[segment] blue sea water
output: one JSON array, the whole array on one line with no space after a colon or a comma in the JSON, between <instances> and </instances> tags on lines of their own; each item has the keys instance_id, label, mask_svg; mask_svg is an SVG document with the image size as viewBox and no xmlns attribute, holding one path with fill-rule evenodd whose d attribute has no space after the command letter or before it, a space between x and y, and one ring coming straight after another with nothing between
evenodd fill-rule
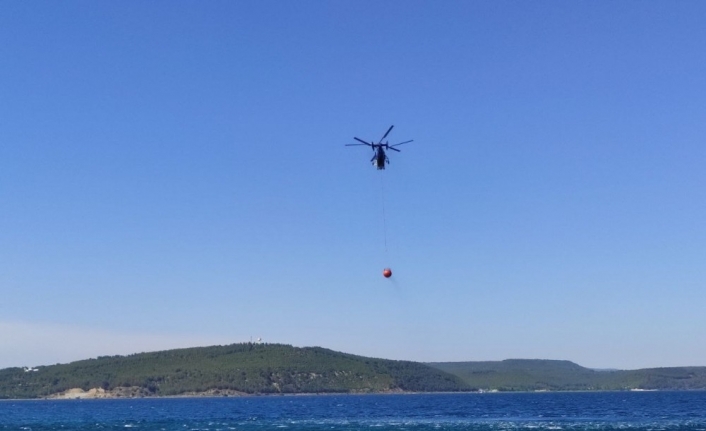
<instances>
[{"instance_id":1,"label":"blue sea water","mask_svg":"<svg viewBox=\"0 0 706 431\"><path fill-rule=\"evenodd\" d=\"M348 430L393 431L455 430L497 431L520 430L536 431L553 430L681 430L706 431L706 392L603 392L599 393L505 393L312 396L280 396L229 398L195 398L102 400L0 401L0 430L42 431L47 430L196 431L253 431Z\"/></svg>"}]
</instances>

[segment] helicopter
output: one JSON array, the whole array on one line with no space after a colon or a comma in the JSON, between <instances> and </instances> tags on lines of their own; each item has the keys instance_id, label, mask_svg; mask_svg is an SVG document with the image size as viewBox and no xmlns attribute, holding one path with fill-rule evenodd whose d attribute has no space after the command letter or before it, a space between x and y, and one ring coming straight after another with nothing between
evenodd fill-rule
<instances>
[{"instance_id":1,"label":"helicopter","mask_svg":"<svg viewBox=\"0 0 706 431\"><path fill-rule=\"evenodd\" d=\"M360 142L359 144L346 144L346 146L355 146L366 145L371 147L375 153L371 159L371 161L378 170L384 170L386 164L389 164L389 159L384 150L391 150L399 152L401 151L394 147L414 141L412 140L405 141L397 144L391 145L387 141L383 144L382 142L388 135L395 125L391 125L390 127L377 144L367 142L355 136L354 139Z\"/></svg>"}]
</instances>

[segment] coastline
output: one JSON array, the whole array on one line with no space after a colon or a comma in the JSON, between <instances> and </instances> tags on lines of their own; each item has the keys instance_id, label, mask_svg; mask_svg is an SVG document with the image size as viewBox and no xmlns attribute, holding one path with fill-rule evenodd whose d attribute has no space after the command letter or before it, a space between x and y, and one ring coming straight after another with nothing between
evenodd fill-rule
<instances>
[{"instance_id":1,"label":"coastline","mask_svg":"<svg viewBox=\"0 0 706 431\"><path fill-rule=\"evenodd\" d=\"M21 401L50 401L81 400L124 400L147 399L178 399L201 398L239 398L262 397L304 397L327 396L356 396L379 395L436 395L465 394L470 395L503 394L533 394L582 393L628 393L677 392L706 392L706 389L684 390L633 389L615 390L588 390L566 391L561 390L507 391L490 390L474 391L457 391L421 392L397 390L374 392L332 392L310 393L249 393L231 390L211 390L200 392L191 392L175 395L158 395L148 393L146 389L134 387L132 388L118 388L117 394L114 390L106 391L101 388L93 388L87 391L80 388L73 388L57 394L35 398L0 398L0 402Z\"/></svg>"},{"instance_id":2,"label":"coastline","mask_svg":"<svg viewBox=\"0 0 706 431\"><path fill-rule=\"evenodd\" d=\"M147 389L139 387L122 387L109 390L95 388L84 390L80 388L74 388L58 393L35 398L0 398L0 401L18 401L59 400L99 400L104 399L108 400L123 399L162 399L185 398L225 398L258 397L297 396L331 396L354 395L381 395L404 394L429 394L452 393L467 393L465 392L417 392L398 390L394 390L375 392L332 392L310 393L249 393L233 390L227 390L212 389L200 392L187 392L175 395L162 395L151 393Z\"/></svg>"}]
</instances>

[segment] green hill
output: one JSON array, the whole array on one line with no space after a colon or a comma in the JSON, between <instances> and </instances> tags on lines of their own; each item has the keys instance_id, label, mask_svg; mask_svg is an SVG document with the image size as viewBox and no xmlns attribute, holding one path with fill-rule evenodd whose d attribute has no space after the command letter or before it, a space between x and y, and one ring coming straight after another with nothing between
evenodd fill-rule
<instances>
[{"instance_id":1,"label":"green hill","mask_svg":"<svg viewBox=\"0 0 706 431\"><path fill-rule=\"evenodd\" d=\"M586 368L569 361L516 359L503 361L423 363L377 359L342 353L318 347L297 348L288 345L243 343L224 346L182 349L120 356L101 357L64 364L37 367L36 372L14 367L0 370L0 398L39 398L55 395L77 387L85 391L97 388L108 396L146 396L321 393L371 393L405 391L422 392L490 390L509 391L562 390L628 390L632 389L683 390L706 389L706 367L686 367L600 371Z\"/></svg>"},{"instance_id":2,"label":"green hill","mask_svg":"<svg viewBox=\"0 0 706 431\"><path fill-rule=\"evenodd\" d=\"M469 389L458 377L420 363L369 358L336 352L318 347L298 348L287 345L245 343L221 346L181 349L121 356L102 357L63 364L37 367L39 371L26 371L20 368L0 369L0 398L33 398L49 396L74 388L86 390L98 387L111 392L121 388L133 388L132 396L165 396L208 392L212 394L239 392L250 394L304 393L343 393L409 391L456 391Z\"/></svg>"},{"instance_id":3,"label":"green hill","mask_svg":"<svg viewBox=\"0 0 706 431\"><path fill-rule=\"evenodd\" d=\"M507 391L564 390L629 390L633 389L656 390L685 390L706 389L706 367L681 367L632 370L620 370L600 371L582 367L570 361L511 359L513 360L477 362L443 362L426 364L440 370L456 375L472 388L477 389Z\"/></svg>"}]
</instances>

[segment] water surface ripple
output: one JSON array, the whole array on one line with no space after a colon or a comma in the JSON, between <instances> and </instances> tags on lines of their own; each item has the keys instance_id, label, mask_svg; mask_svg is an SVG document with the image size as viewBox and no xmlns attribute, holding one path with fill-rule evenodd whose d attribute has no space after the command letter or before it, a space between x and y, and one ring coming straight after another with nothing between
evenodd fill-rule
<instances>
[{"instance_id":1,"label":"water surface ripple","mask_svg":"<svg viewBox=\"0 0 706 431\"><path fill-rule=\"evenodd\" d=\"M169 431L242 431L359 430L382 431L466 430L483 431L525 430L530 431L561 430L706 431L706 392L602 392L595 393L412 394L398 395L286 396L228 398L204 398L26 401L0 401L0 431L19 430L25 431L74 430Z\"/></svg>"}]
</instances>

